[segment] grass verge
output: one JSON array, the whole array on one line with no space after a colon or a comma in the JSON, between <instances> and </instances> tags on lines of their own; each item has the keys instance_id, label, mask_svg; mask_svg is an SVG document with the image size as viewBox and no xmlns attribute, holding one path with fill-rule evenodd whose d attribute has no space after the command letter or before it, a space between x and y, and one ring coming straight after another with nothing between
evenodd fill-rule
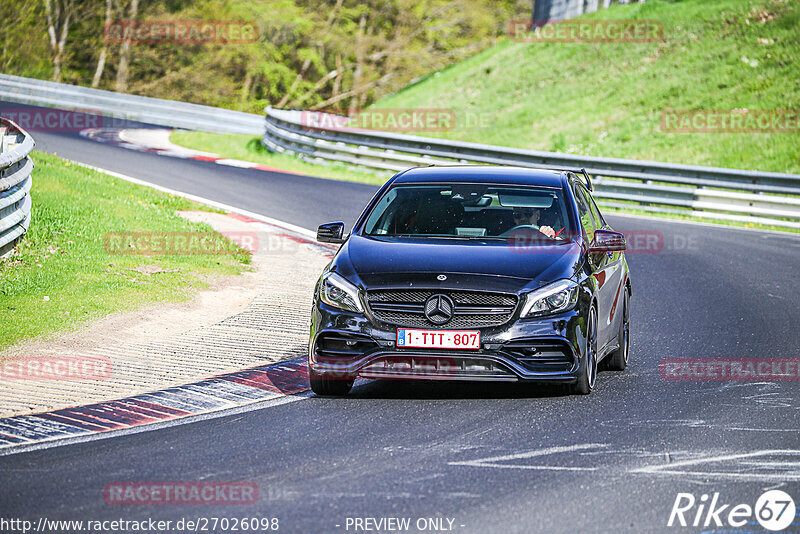
<instances>
[{"instance_id":1,"label":"grass verge","mask_svg":"<svg viewBox=\"0 0 800 534\"><path fill-rule=\"evenodd\" d=\"M249 253L236 247L220 255L111 255L105 249L104 235L111 232L214 232L208 225L191 223L175 214L179 210L208 209L188 200L124 181L41 152L34 152L35 166L32 191L33 215L29 231L12 254L0 261L0 312L4 315L0 325L0 350L24 340L75 328L91 320L116 312L130 310L153 303L185 300L215 277L242 273L250 260Z\"/></svg>"},{"instance_id":2,"label":"grass verge","mask_svg":"<svg viewBox=\"0 0 800 534\"><path fill-rule=\"evenodd\" d=\"M452 109L456 116L453 129L423 135L530 149L601 156L792 173L800 173L800 133L667 133L661 127L662 111L677 110L800 110L800 31L800 2L780 0L656 0L615 6L585 15L584 19L627 19L656 20L663 24L663 39L647 43L546 43L505 41L471 58L447 68L378 101L374 107L392 109Z\"/></svg>"}]
</instances>

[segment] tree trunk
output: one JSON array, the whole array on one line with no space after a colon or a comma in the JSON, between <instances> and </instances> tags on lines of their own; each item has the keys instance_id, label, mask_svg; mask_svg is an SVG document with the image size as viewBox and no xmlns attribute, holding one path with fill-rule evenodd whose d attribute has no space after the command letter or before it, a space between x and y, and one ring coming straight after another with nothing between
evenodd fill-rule
<instances>
[{"instance_id":1,"label":"tree trunk","mask_svg":"<svg viewBox=\"0 0 800 534\"><path fill-rule=\"evenodd\" d=\"M337 53L335 60L336 60L336 67L337 75L334 81L332 92L331 96L335 97L340 93L341 89L341 82L344 71L342 64L342 60L341 53Z\"/></svg>"},{"instance_id":2,"label":"tree trunk","mask_svg":"<svg viewBox=\"0 0 800 534\"><path fill-rule=\"evenodd\" d=\"M116 91L121 92L126 92L128 85L131 42L129 33L126 37L121 46L116 81ZM130 22L136 20L138 12L138 0L131 0L129 7L129 16Z\"/></svg>"},{"instance_id":3,"label":"tree trunk","mask_svg":"<svg viewBox=\"0 0 800 534\"><path fill-rule=\"evenodd\" d=\"M248 99L250 94L254 77L253 71L248 67L245 78L241 92L240 101L240 105L244 106Z\"/></svg>"},{"instance_id":4,"label":"tree trunk","mask_svg":"<svg viewBox=\"0 0 800 534\"><path fill-rule=\"evenodd\" d=\"M351 92L356 90L360 83L363 73L365 37L366 17L363 13L359 22L359 26L356 43L356 66L353 75L352 88ZM351 116L357 112L357 104L358 100L352 97L348 111L348 115Z\"/></svg>"},{"instance_id":5,"label":"tree trunk","mask_svg":"<svg viewBox=\"0 0 800 534\"><path fill-rule=\"evenodd\" d=\"M69 29L73 6L71 1L65 1L62 6L61 0L44 0L47 23L47 30L49 43L52 55L53 69L52 81L61 81L63 66L63 57Z\"/></svg>"},{"instance_id":6,"label":"tree trunk","mask_svg":"<svg viewBox=\"0 0 800 534\"><path fill-rule=\"evenodd\" d=\"M100 52L98 59L97 67L92 80L91 87L94 88L98 87L104 70L106 59L107 49L104 45Z\"/></svg>"},{"instance_id":7,"label":"tree trunk","mask_svg":"<svg viewBox=\"0 0 800 534\"><path fill-rule=\"evenodd\" d=\"M104 30L104 43L99 55L96 70L92 82L91 87L96 88L98 87L103 74L105 65L108 45L105 39L105 34L106 28L110 25L112 16L112 0L106 0L106 8Z\"/></svg>"},{"instance_id":8,"label":"tree trunk","mask_svg":"<svg viewBox=\"0 0 800 534\"><path fill-rule=\"evenodd\" d=\"M311 58L305 60L292 84L286 92L283 97L279 102L276 107L279 108L283 108L291 97L292 97L295 90L303 78L305 74L311 63Z\"/></svg>"}]
</instances>

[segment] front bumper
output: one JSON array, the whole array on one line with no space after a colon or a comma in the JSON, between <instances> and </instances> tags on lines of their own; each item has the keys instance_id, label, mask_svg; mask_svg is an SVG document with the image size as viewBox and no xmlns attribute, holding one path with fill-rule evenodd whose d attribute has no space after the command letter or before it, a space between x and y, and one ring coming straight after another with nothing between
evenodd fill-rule
<instances>
[{"instance_id":1,"label":"front bumper","mask_svg":"<svg viewBox=\"0 0 800 534\"><path fill-rule=\"evenodd\" d=\"M413 349L395 347L396 328L378 328L363 315L346 312L316 301L313 309L308 361L310 370L319 375L349 379L357 377L372 378L403 378L437 380L525 381L572 383L577 379L585 344L585 325L580 304L576 309L552 317L532 319L515 319L500 327L481 330L481 348L477 350Z\"/></svg>"}]
</instances>

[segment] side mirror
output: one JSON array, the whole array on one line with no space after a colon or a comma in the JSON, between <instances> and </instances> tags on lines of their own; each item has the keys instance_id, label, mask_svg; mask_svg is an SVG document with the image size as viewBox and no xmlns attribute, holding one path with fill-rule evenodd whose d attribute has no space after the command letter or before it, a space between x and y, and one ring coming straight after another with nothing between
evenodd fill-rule
<instances>
[{"instance_id":1,"label":"side mirror","mask_svg":"<svg viewBox=\"0 0 800 534\"><path fill-rule=\"evenodd\" d=\"M346 238L344 234L344 230L345 226L343 222L333 222L321 225L318 227L317 236L317 241L327 243L334 243L339 244L344 242Z\"/></svg>"},{"instance_id":2,"label":"side mirror","mask_svg":"<svg viewBox=\"0 0 800 534\"><path fill-rule=\"evenodd\" d=\"M622 251L626 250L626 241L624 235L618 232L607 230L596 230L594 234L594 239L589 248L589 253L602 253L614 251Z\"/></svg>"}]
</instances>

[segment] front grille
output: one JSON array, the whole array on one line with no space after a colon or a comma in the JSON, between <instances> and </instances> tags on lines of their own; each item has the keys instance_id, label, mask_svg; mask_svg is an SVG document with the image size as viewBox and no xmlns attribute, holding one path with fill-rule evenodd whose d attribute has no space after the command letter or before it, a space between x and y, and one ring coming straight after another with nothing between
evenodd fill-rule
<instances>
[{"instance_id":1,"label":"front grille","mask_svg":"<svg viewBox=\"0 0 800 534\"><path fill-rule=\"evenodd\" d=\"M403 290L375 290L367 292L367 302L372 315L381 322L391 325L403 327L446 328L485 328L503 325L511 319L517 304L517 297L511 294L487 292L467 291ZM434 324L425 317L425 303L432 295L444 294L452 299L454 306L452 319L444 324Z\"/></svg>"},{"instance_id":2,"label":"front grille","mask_svg":"<svg viewBox=\"0 0 800 534\"><path fill-rule=\"evenodd\" d=\"M573 359L571 351L567 345L557 342L544 342L536 340L515 340L504 345L501 350L503 354L514 359L530 371L537 372L549 372L570 371L573 366Z\"/></svg>"}]
</instances>

